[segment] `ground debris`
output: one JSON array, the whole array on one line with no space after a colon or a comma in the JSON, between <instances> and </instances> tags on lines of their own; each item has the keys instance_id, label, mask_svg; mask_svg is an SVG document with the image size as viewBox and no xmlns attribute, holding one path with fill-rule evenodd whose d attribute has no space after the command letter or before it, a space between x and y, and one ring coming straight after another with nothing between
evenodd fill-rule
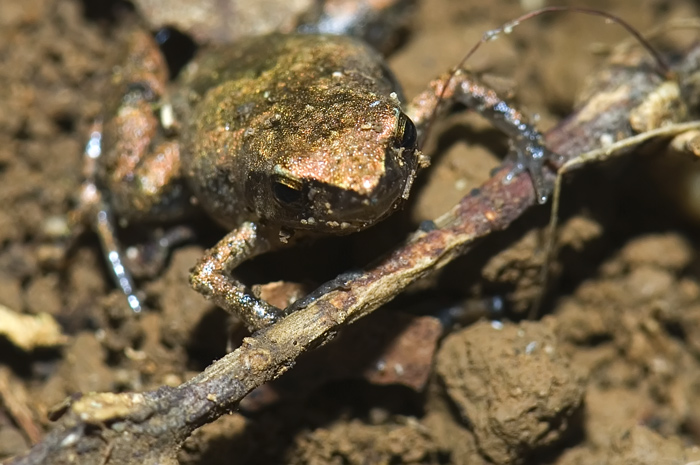
<instances>
[{"instance_id":1,"label":"ground debris","mask_svg":"<svg viewBox=\"0 0 700 465\"><path fill-rule=\"evenodd\" d=\"M59 361L16 350L0 352L15 381L24 385L41 429L44 407L70 394L42 441L15 463L175 463L177 451L194 429L223 415L222 421L209 425L222 434L190 437L202 441L197 463L261 463L262 451L306 444L305 453L292 452L309 461L334 449L344 458L360 458L371 438L397 431L415 439L415 451L381 449L383 456L403 460L432 460L437 449L440 463L488 464L475 437L435 376L429 385L423 418L416 411L391 417L427 425L429 436L403 422L369 423L361 414L350 417L345 408L359 393L340 398L333 389L370 383L340 381L312 392L312 399L325 413L323 423L273 406L252 416L227 415L247 393L303 362L297 357L325 343L417 281L426 289L443 297L462 299L475 287L451 264L441 276L437 270L470 249L485 256L480 262L471 255L460 261L472 275L481 275L481 265L504 248L491 233L522 219L504 234L523 238L522 254L505 253L497 274L499 289L533 290L533 272L542 261L531 216L520 218L534 201L526 174L505 185L502 177L513 166L507 162L494 179L486 180L507 149L500 135L463 117L436 128L438 152L433 172L445 175L418 182L408 213L419 204L432 207L420 220L432 219L453 206L456 199L481 186L446 215L437 229L423 228L388 257L376 259L406 238L407 224L379 225L380 234L343 238L348 247L326 247L334 266L339 256L361 256L349 266L372 264L364 276L320 300L276 328L246 338L241 347L225 357L226 322L187 288L186 276L195 250L175 255L170 267L183 267L144 289L154 310L128 322L105 304L106 281L93 238L85 237L65 270L33 256L41 246L35 229L48 218L65 213L80 180L79 154L90 124L104 101L95 88L112 74L111 54L127 21L91 16L94 2L29 0L7 0L7 14L0 15L0 47L7 66L0 67L0 200L0 275L9 277L6 306L36 311L50 295L26 295L51 289L59 295L52 310L74 342L61 348ZM652 170L679 194L659 207L634 198L643 213L623 216L613 208L610 221L601 221L592 199L604 195L603 204L618 207L622 190L603 189L605 184L641 184L652 200L662 202L655 183L638 178L639 171L600 169L606 182L567 185L564 192L576 196L592 215L575 217L565 225L562 287L553 287L551 312L559 322L556 332L574 363L588 373L583 434L548 448L547 464L622 463L612 458L623 457L630 463L644 463L644 457L682 464L698 460L689 449L663 447L660 437L698 443L697 359L700 353L700 304L693 239L697 232L659 218L690 198L680 179L697 180L695 158L677 168ZM541 115L540 127L550 126L570 109L577 79L590 74L598 58L586 52L587 36L608 44L616 41L615 31L572 14L523 25L515 47L504 39L489 44L491 50L469 63L512 76L520 89L516 98ZM429 1L421 10L420 27L413 31L391 65L411 96L438 72L449 68L487 25L514 18L522 9L518 2ZM629 116L635 107L648 117L650 107L639 101L648 92L665 98L674 94L653 91L661 77L634 65L614 69L635 85L624 90L593 88L597 103L574 113L547 134L548 145L568 157L631 135ZM697 16L697 1L669 0L662 11L640 2L610 6L641 30L670 16ZM302 250L297 261L281 258L255 260L280 273L269 279L315 280L320 274L298 272L298 265L317 254ZM6 408L0 410L0 442L27 436ZM656 132L646 146L663 164L666 140L674 134ZM421 396L404 387L370 386L373 395L390 389L397 402ZM261 415L267 415L275 433L262 440L250 434ZM698 139L689 133L671 142L676 150L692 152ZM143 391L136 403L134 394L90 395L88 391ZM624 260L601 255L617 252L622 243L630 244ZM664 240L650 235L630 243L640 230L669 236ZM533 297L522 292L513 298L525 308ZM632 155L626 167L644 165L643 156ZM91 409L107 399L111 408L101 414ZM647 117L641 128L672 119ZM201 246L206 246L212 225L204 224ZM446 274L460 284L448 290L443 285ZM675 45L688 32L682 31L667 39ZM245 437L231 442L227 427ZM510 263L518 265L518 273L502 273ZM268 463L282 463L292 455L280 455ZM203 374L181 384L218 358ZM370 433L351 433L350 423ZM627 221L632 232L616 234ZM698 97L689 96L688 106L695 109ZM246 272L259 277L255 262ZM615 417L615 431L603 428ZM357 441L341 441L343 431ZM472 248L474 239L490 236ZM385 248L375 253L374 242Z\"/></svg>"},{"instance_id":2,"label":"ground debris","mask_svg":"<svg viewBox=\"0 0 700 465\"><path fill-rule=\"evenodd\" d=\"M404 417L403 421L391 422L377 425L367 424L357 420L339 423L326 428L321 428L303 435L297 440L292 454L287 463L294 464L351 464L355 465L396 463L407 464L441 464L439 450L432 440L427 429L414 419Z\"/></svg>"},{"instance_id":3,"label":"ground debris","mask_svg":"<svg viewBox=\"0 0 700 465\"><path fill-rule=\"evenodd\" d=\"M30 351L40 348L61 346L67 342L67 338L62 332L61 328L51 315L47 313L42 313L35 315L26 315L18 313L4 306L0 305L0 335L5 337L16 346L25 351Z\"/></svg>"},{"instance_id":4,"label":"ground debris","mask_svg":"<svg viewBox=\"0 0 700 465\"><path fill-rule=\"evenodd\" d=\"M443 332L442 326L436 318L429 316L416 316L398 312L380 312L343 330L339 337L301 359L293 371L279 380L266 384L255 390L241 402L241 408L248 410L257 410L281 399L287 400L305 396L324 384L339 380L362 379L377 385L402 385L419 392L423 390L431 374L437 343Z\"/></svg>"},{"instance_id":5,"label":"ground debris","mask_svg":"<svg viewBox=\"0 0 700 465\"><path fill-rule=\"evenodd\" d=\"M523 463L538 450L554 443L576 428L575 413L581 408L586 380L573 366L557 341L551 318L540 322L524 322L518 325L508 324L495 326L488 322L481 322L447 337L437 357L437 371L443 381L448 395L474 433L480 452L497 464Z\"/></svg>"},{"instance_id":6,"label":"ground debris","mask_svg":"<svg viewBox=\"0 0 700 465\"><path fill-rule=\"evenodd\" d=\"M607 449L592 449L588 447L576 447L565 452L560 458L557 465L655 465L659 464L676 465L695 465L700 459L700 449L696 446L685 446L676 438L666 438L644 426L638 425L628 429L617 431L611 438L613 445Z\"/></svg>"},{"instance_id":7,"label":"ground debris","mask_svg":"<svg viewBox=\"0 0 700 465\"><path fill-rule=\"evenodd\" d=\"M8 412L15 422L20 428L30 443L35 444L39 442L42 436L42 432L37 421L38 414L32 409L34 408L29 394L18 378L11 373L10 370L4 367L0 367L0 403ZM5 429L0 426L0 430Z\"/></svg>"},{"instance_id":8,"label":"ground debris","mask_svg":"<svg viewBox=\"0 0 700 465\"><path fill-rule=\"evenodd\" d=\"M288 371L303 353L323 345L335 337L341 328L369 314L401 293L411 284L436 272L471 248L476 240L506 228L536 202L533 185L528 173L522 173L507 182L514 167L512 161L506 161L498 172L475 192L465 197L446 214L434 221L435 228L417 230L403 245L368 269L347 281L344 288L332 291L275 324L244 338L240 347L212 364L200 374L175 388L164 387L144 392L141 402L132 404L133 410L123 413L128 421L112 423L101 429L88 428L78 412L68 405L56 427L32 453L25 463L36 463L47 450L58 452L51 456L53 461L60 461L63 454L70 454L73 448L91 444L92 453L107 453L93 444L109 444L108 452L114 463L133 463L136 457L145 462L172 461L176 449L194 430L235 407L247 393ZM627 139L631 135L626 117L631 107L658 83L659 77L652 70L638 69L634 78L638 81L646 74L652 83L633 94L617 91L616 100L606 100L607 109L615 108L600 121L580 111L546 134L550 147L568 159L576 158L579 162L609 158L619 152L660 137L671 137L688 129L697 129L697 122L665 127ZM563 384L539 386L537 394L540 398L536 406L553 423L534 421L534 426L528 426L527 410L518 410L525 416L514 420L515 430L509 429L507 412L501 413L506 422L494 430L486 425L476 443L484 454L500 463L521 458L520 452L530 452L535 447L556 442L567 430L568 420L579 404L583 392L582 381L574 372L556 365L550 371ZM546 398L549 387L563 396L560 404L551 405ZM597 149L601 141L601 131L609 131L616 137L603 149ZM536 355L539 347L530 347L529 342L519 351ZM99 395L87 395L80 403L89 404L92 398L100 400ZM67 439L76 440L69 449L60 446ZM592 150L586 157L578 158L581 151ZM499 447L490 448L485 444L493 440ZM546 175L551 183L556 174L552 171ZM76 427L85 434L75 438ZM541 351L546 348L555 344L542 344ZM126 401L134 394L124 393ZM160 447L152 447L156 440Z\"/></svg>"}]
</instances>

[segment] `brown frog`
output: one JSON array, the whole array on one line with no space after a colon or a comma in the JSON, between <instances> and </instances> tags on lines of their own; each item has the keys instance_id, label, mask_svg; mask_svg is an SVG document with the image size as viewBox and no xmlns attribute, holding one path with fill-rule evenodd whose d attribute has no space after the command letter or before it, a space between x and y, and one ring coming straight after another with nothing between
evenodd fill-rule
<instances>
[{"instance_id":1,"label":"brown frog","mask_svg":"<svg viewBox=\"0 0 700 465\"><path fill-rule=\"evenodd\" d=\"M395 211L407 198L418 168L428 165L428 158L418 150L432 120L458 102L485 115L510 138L521 169L528 169L541 202L549 195L540 173L543 164L554 155L545 148L541 134L521 114L463 70L447 73L432 82L429 88L407 105L393 76L381 57L366 44L349 37L326 35L271 35L253 38L201 52L170 88L163 58L149 34L134 34L126 64L115 72L114 82L122 95L103 132L95 131L88 146L89 178L82 195L93 217L115 277L135 311L142 309L114 236L112 211L121 222L177 219L195 204L231 232L210 249L190 273L193 287L218 305L240 316L251 330L261 329L289 313L258 299L230 273L248 259L309 235L346 234L365 229ZM329 287L342 285L342 277Z\"/></svg>"}]
</instances>

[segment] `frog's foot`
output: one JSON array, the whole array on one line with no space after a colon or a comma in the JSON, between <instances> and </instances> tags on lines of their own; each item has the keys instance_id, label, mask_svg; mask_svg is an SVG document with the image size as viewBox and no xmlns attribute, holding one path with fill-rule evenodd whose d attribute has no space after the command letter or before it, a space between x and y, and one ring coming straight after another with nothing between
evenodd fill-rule
<instances>
[{"instance_id":1,"label":"frog's foot","mask_svg":"<svg viewBox=\"0 0 700 465\"><path fill-rule=\"evenodd\" d=\"M96 222L95 229L102 245L102 250L107 262L110 266L110 270L115 282L125 295L128 303L134 313L140 313L143 309L140 298L136 295L136 289L131 274L128 269L124 264L123 253L115 233L115 223L113 215L106 203L102 202L96 216Z\"/></svg>"},{"instance_id":2,"label":"frog's foot","mask_svg":"<svg viewBox=\"0 0 700 465\"><path fill-rule=\"evenodd\" d=\"M496 92L483 83L476 77L464 69L458 69L440 77L431 83L431 88L415 97L406 112L416 125L421 141L425 138L427 132L435 118L444 113L458 102L482 115L509 138L516 158L516 168L506 177L508 182L525 169L531 175L538 202L545 203L552 191L551 183L547 181L544 171L545 165L549 163L556 164L560 157L547 149L544 143L544 138L524 114L498 96Z\"/></svg>"},{"instance_id":3,"label":"frog's foot","mask_svg":"<svg viewBox=\"0 0 700 465\"><path fill-rule=\"evenodd\" d=\"M541 140L539 133L535 133L532 137L520 137L510 140L511 149L508 157L514 160L515 165L505 177L503 182L508 183L521 173L527 171L531 178L538 203L542 204L546 203L553 190L553 186L552 182L547 180L544 171L545 165L550 162L555 163L562 158L547 148Z\"/></svg>"},{"instance_id":4,"label":"frog's foot","mask_svg":"<svg viewBox=\"0 0 700 465\"><path fill-rule=\"evenodd\" d=\"M94 203L81 205L69 215L71 226L71 233L67 240L66 254L68 254L76 242L78 237L83 231L86 224L90 224L98 236L101 246L101 250L115 284L120 288L126 297L129 307L136 313L140 313L143 308L141 301L137 294L133 279L124 259L125 255L116 236L116 230L114 217L110 208L99 195Z\"/></svg>"},{"instance_id":5,"label":"frog's foot","mask_svg":"<svg viewBox=\"0 0 700 465\"><path fill-rule=\"evenodd\" d=\"M332 291L340 289L347 289L348 284L351 280L355 279L363 274L361 271L352 271L343 273L331 280L323 284L313 291L304 297L295 301L285 309L285 314L290 314L309 306L319 298Z\"/></svg>"},{"instance_id":6,"label":"frog's foot","mask_svg":"<svg viewBox=\"0 0 700 465\"><path fill-rule=\"evenodd\" d=\"M242 320L251 332L264 328L274 323L286 315L284 311L254 296L252 292L244 285L230 276L231 271L245 261L270 249L270 242L260 235L257 225L251 222L246 222L237 229L229 233L212 248L206 251L205 255L192 270L190 276L190 282L193 288L220 307L237 316Z\"/></svg>"}]
</instances>

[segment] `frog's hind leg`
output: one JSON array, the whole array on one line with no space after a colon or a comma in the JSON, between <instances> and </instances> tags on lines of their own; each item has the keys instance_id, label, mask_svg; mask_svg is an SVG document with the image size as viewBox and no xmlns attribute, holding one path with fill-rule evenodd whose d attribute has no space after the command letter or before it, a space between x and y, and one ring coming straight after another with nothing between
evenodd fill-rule
<instances>
[{"instance_id":1,"label":"frog's hind leg","mask_svg":"<svg viewBox=\"0 0 700 465\"><path fill-rule=\"evenodd\" d=\"M122 96L105 127L105 151L99 166L99 178L104 184L110 195L109 201L119 218L120 224L126 221L162 221L178 219L189 206L189 197L181 175L180 162L180 145L174 136L177 132L171 106L164 100L168 78L167 66L154 40L149 34L140 31L131 37L124 66L116 69L112 80L117 94Z\"/></svg>"},{"instance_id":2,"label":"frog's hind leg","mask_svg":"<svg viewBox=\"0 0 700 465\"><path fill-rule=\"evenodd\" d=\"M112 275L117 285L125 294L130 307L136 312L141 311L142 305L136 294L132 276L125 265L124 254L116 235L116 218L122 226L129 221L173 219L182 214L181 205L186 205L188 200L180 174L179 144L168 137L155 110L165 92L168 78L167 66L153 38L146 32L136 31L130 37L123 66L117 67L112 77L115 95L120 96L114 107L106 110L111 117L104 126L98 121L92 132L85 151L84 178L79 207L72 216L73 224L89 225L97 234Z\"/></svg>"},{"instance_id":3,"label":"frog's hind leg","mask_svg":"<svg viewBox=\"0 0 700 465\"><path fill-rule=\"evenodd\" d=\"M128 269L124 264L122 249L116 237L114 224L114 217L107 203L103 201L99 205L95 221L95 230L100 240L103 253L106 259L115 282L125 295L130 308L136 313L140 313L142 309L141 301L136 294L136 289L131 275Z\"/></svg>"},{"instance_id":4,"label":"frog's hind leg","mask_svg":"<svg viewBox=\"0 0 700 465\"><path fill-rule=\"evenodd\" d=\"M249 330L256 331L272 324L287 314L283 311L255 297L247 287L230 276L231 271L246 260L271 250L270 240L262 235L257 225L251 222L246 222L223 238L212 248L206 251L205 256L201 258L192 271L190 277L190 282L193 288L220 307L227 311L236 315L243 320Z\"/></svg>"},{"instance_id":5,"label":"frog's hind leg","mask_svg":"<svg viewBox=\"0 0 700 465\"><path fill-rule=\"evenodd\" d=\"M93 126L90 138L84 153L84 181L81 187L78 206L70 215L71 229L73 233L71 240L78 236L86 225L90 225L98 235L106 261L109 265L111 274L116 284L123 292L131 309L136 313L141 312L142 308L141 302L136 294L133 280L128 270L123 263L123 253L115 234L114 217L108 203L104 200L103 195L96 183L96 172L97 160L102 154L102 126L101 121L96 121Z\"/></svg>"},{"instance_id":6,"label":"frog's hind leg","mask_svg":"<svg viewBox=\"0 0 700 465\"><path fill-rule=\"evenodd\" d=\"M324 283L306 296L295 301L285 309L286 314L290 314L307 307L328 293L340 289L347 289L349 282L363 275L363 271L350 271L341 274L331 280Z\"/></svg>"},{"instance_id":7,"label":"frog's hind leg","mask_svg":"<svg viewBox=\"0 0 700 465\"><path fill-rule=\"evenodd\" d=\"M114 282L126 296L128 304L135 313L140 313L143 307L137 294L132 274L124 259L126 255L116 235L117 223L111 203L105 198L105 194L97 182L98 161L102 154L102 146L103 130L101 121L96 121L93 125L90 137L85 149L83 174L84 178L79 197L78 205L69 215L71 234L69 248L86 227L90 227L98 236L102 251ZM148 264L151 276L162 268L166 258L173 246L191 239L194 235L188 227L176 227L167 231L153 243L136 250L150 249ZM144 261L140 268L147 269Z\"/></svg>"},{"instance_id":8,"label":"frog's hind leg","mask_svg":"<svg viewBox=\"0 0 700 465\"><path fill-rule=\"evenodd\" d=\"M447 73L432 82L430 88L414 98L408 108L407 114L414 122L418 130L420 144L424 141L428 130L434 119L449 110L457 102L479 113L510 138L511 150L516 157L516 167L509 175L509 179L524 170L528 171L532 179L539 204L546 202L552 190L551 181L545 177L544 168L546 163L558 164L560 157L545 146L543 135L530 123L525 115L503 100L491 89L465 70L459 69L451 73Z\"/></svg>"}]
</instances>

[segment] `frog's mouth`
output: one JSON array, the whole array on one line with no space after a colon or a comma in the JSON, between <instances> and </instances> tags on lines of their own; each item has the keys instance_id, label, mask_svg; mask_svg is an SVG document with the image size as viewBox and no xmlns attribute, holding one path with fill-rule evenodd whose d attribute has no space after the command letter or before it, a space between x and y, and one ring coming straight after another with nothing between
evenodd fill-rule
<instances>
[{"instance_id":1,"label":"frog's mouth","mask_svg":"<svg viewBox=\"0 0 700 465\"><path fill-rule=\"evenodd\" d=\"M382 166L371 170L338 171L325 176L318 176L314 170L307 176L294 175L303 170L292 170L280 165L274 167L269 191L274 199L275 211L261 216L276 220L285 227L297 230L308 230L323 234L344 234L367 228L390 214L405 200L417 167L415 148L392 146L386 150ZM351 176L347 179L343 178L343 174ZM328 178L331 182L324 182Z\"/></svg>"},{"instance_id":2,"label":"frog's mouth","mask_svg":"<svg viewBox=\"0 0 700 465\"><path fill-rule=\"evenodd\" d=\"M401 193L403 188L400 182L381 183L370 195L359 195L351 191L345 191L328 187L321 198L314 202L316 215L321 223L334 232L338 229L349 232L364 229L381 220L391 213L402 201Z\"/></svg>"},{"instance_id":3,"label":"frog's mouth","mask_svg":"<svg viewBox=\"0 0 700 465\"><path fill-rule=\"evenodd\" d=\"M323 234L345 234L367 228L391 213L401 200L402 183L398 182L382 183L377 189L366 195L317 182L309 181L299 186L290 187L279 181L274 181L273 192L278 205L278 211L274 216L282 225L295 230L307 230Z\"/></svg>"},{"instance_id":4,"label":"frog's mouth","mask_svg":"<svg viewBox=\"0 0 700 465\"><path fill-rule=\"evenodd\" d=\"M364 229L383 219L397 209L403 202L407 196L405 195L413 175L412 167L404 163L395 166L387 157L387 167L382 176L371 191L358 192L351 189L343 189L333 185L329 185L315 181L307 181L303 195L305 205L294 220L298 222L294 227L301 229L306 229L335 234L344 234Z\"/></svg>"}]
</instances>

